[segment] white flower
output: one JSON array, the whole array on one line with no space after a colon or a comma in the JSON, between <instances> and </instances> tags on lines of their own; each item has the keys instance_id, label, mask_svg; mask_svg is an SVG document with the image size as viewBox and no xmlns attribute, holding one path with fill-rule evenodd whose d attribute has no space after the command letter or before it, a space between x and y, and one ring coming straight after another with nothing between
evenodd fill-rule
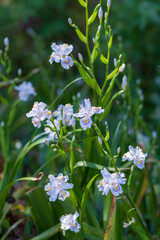
<instances>
[{"instance_id":1,"label":"white flower","mask_svg":"<svg viewBox=\"0 0 160 240\"><path fill-rule=\"evenodd\" d=\"M73 116L81 118L80 120L80 124L84 131L85 130L88 128L91 128L92 123L91 116L95 114L95 113L98 114L102 114L100 113L105 112L103 111L105 110L100 107L92 107L91 104L90 99L85 99L83 104L80 105L79 113L77 113L73 114Z\"/></svg>"},{"instance_id":2,"label":"white flower","mask_svg":"<svg viewBox=\"0 0 160 240\"><path fill-rule=\"evenodd\" d=\"M50 111L46 108L46 104L42 102L38 103L39 102L35 102L31 111L25 115L29 118L29 117L33 117L32 120L33 125L36 127L40 128L41 126L41 121L44 121L46 118L49 119L51 118L51 111Z\"/></svg>"},{"instance_id":3,"label":"white flower","mask_svg":"<svg viewBox=\"0 0 160 240\"><path fill-rule=\"evenodd\" d=\"M129 226L133 223L135 223L135 220L132 216L132 220L128 223L124 222L123 224L123 228L127 228Z\"/></svg>"},{"instance_id":4,"label":"white flower","mask_svg":"<svg viewBox=\"0 0 160 240\"><path fill-rule=\"evenodd\" d=\"M144 168L145 158L148 156L146 152L145 154L143 153L141 148L137 146L136 148L133 148L130 144L129 148L129 152L125 153L122 157L122 161L127 161L125 160L132 161L133 161L136 166L141 169L143 169Z\"/></svg>"},{"instance_id":5,"label":"white flower","mask_svg":"<svg viewBox=\"0 0 160 240\"><path fill-rule=\"evenodd\" d=\"M73 214L69 214L64 216L64 215L60 218L61 224L61 228L63 231L63 235L65 235L65 231L69 229L74 232L79 232L79 230L81 227L80 225L76 220L79 215L79 214L76 210L75 214L71 215Z\"/></svg>"},{"instance_id":6,"label":"white flower","mask_svg":"<svg viewBox=\"0 0 160 240\"><path fill-rule=\"evenodd\" d=\"M51 47L53 51L51 55L49 60L50 64L52 64L54 60L57 63L61 62L62 67L66 69L68 69L73 66L73 61L72 57L68 56L72 51L73 50L73 46L72 45L64 44L57 45L56 43L52 43Z\"/></svg>"},{"instance_id":7,"label":"white flower","mask_svg":"<svg viewBox=\"0 0 160 240\"><path fill-rule=\"evenodd\" d=\"M100 192L101 191L102 191L102 195L107 195L109 191L110 189L111 191L111 193L115 196L119 196L119 194L123 193L123 192L122 188L120 184L124 184L126 183L126 179L124 173L116 172L111 174L104 168L105 169L101 170L101 175L102 173L103 178L100 182L98 186Z\"/></svg>"},{"instance_id":8,"label":"white flower","mask_svg":"<svg viewBox=\"0 0 160 240\"><path fill-rule=\"evenodd\" d=\"M31 82L26 82L24 81L21 85L17 86L16 86L13 88L19 92L18 94L20 99L20 100L25 101L27 101L29 97L29 95L33 95L35 96L37 95L33 87Z\"/></svg>"},{"instance_id":9,"label":"white flower","mask_svg":"<svg viewBox=\"0 0 160 240\"><path fill-rule=\"evenodd\" d=\"M52 175L49 175L48 177L50 181L50 183L49 183L45 186L44 190L47 191L47 195L49 195L50 196L49 201L56 201L57 198L62 201L64 201L67 197L71 196L70 195L69 191L65 191L68 189L72 189L73 188L73 184L69 183L67 183L68 179L68 176L63 176L63 175L61 172L57 177L57 178Z\"/></svg>"}]
</instances>

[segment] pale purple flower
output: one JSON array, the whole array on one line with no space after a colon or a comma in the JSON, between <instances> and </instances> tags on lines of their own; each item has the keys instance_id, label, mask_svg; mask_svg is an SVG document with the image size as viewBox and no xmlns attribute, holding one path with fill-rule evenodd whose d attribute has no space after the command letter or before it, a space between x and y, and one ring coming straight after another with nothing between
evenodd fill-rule
<instances>
[{"instance_id":1,"label":"pale purple flower","mask_svg":"<svg viewBox=\"0 0 160 240\"><path fill-rule=\"evenodd\" d=\"M31 111L25 115L29 118L30 117L32 117L32 122L34 126L40 128L41 126L41 122L45 120L46 118L49 119L51 118L51 110L50 112L47 108L47 105L45 103L41 102L40 103L36 102L35 102Z\"/></svg>"},{"instance_id":2,"label":"pale purple flower","mask_svg":"<svg viewBox=\"0 0 160 240\"><path fill-rule=\"evenodd\" d=\"M33 87L31 82L28 82L24 81L23 83L18 86L15 86L14 89L19 92L18 95L19 95L19 99L23 101L27 101L30 95L34 95L35 96L37 95Z\"/></svg>"},{"instance_id":3,"label":"pale purple flower","mask_svg":"<svg viewBox=\"0 0 160 240\"><path fill-rule=\"evenodd\" d=\"M141 169L145 168L144 167L145 161L145 159L148 155L146 152L145 155L142 151L142 149L138 146L135 148L133 148L130 144L129 148L129 152L125 153L122 157L122 161L127 161L125 160L132 161L133 161L136 166Z\"/></svg>"},{"instance_id":4,"label":"pale purple flower","mask_svg":"<svg viewBox=\"0 0 160 240\"><path fill-rule=\"evenodd\" d=\"M52 64L54 60L57 63L61 62L61 64L63 68L68 69L73 66L73 60L71 56L67 56L72 52L73 48L73 46L72 45L64 44L57 45L56 43L52 43L51 47L53 51L51 55L49 60L50 64Z\"/></svg>"},{"instance_id":5,"label":"pale purple flower","mask_svg":"<svg viewBox=\"0 0 160 240\"><path fill-rule=\"evenodd\" d=\"M75 214L71 215L73 214L64 215L60 218L61 224L61 228L63 232L63 235L65 235L65 231L70 229L72 231L77 233L81 227L80 225L76 220L78 216L79 218L79 214L76 210Z\"/></svg>"},{"instance_id":6,"label":"pale purple flower","mask_svg":"<svg viewBox=\"0 0 160 240\"><path fill-rule=\"evenodd\" d=\"M91 104L90 99L85 99L83 104L80 105L79 113L76 113L72 115L79 118L81 118L80 120L80 124L84 131L85 130L88 128L91 128L92 122L91 116L95 114L96 112L96 114L100 114L104 112L104 111L105 110L100 107L92 107Z\"/></svg>"},{"instance_id":7,"label":"pale purple flower","mask_svg":"<svg viewBox=\"0 0 160 240\"><path fill-rule=\"evenodd\" d=\"M63 175L61 172L57 177L57 178L53 175L49 175L48 177L50 182L45 186L44 190L47 191L47 195L49 195L50 196L49 201L56 201L57 198L62 201L64 201L67 197L71 196L70 195L69 191L65 191L73 188L73 184L71 183L67 183L68 179L68 176L63 176Z\"/></svg>"},{"instance_id":8,"label":"pale purple flower","mask_svg":"<svg viewBox=\"0 0 160 240\"><path fill-rule=\"evenodd\" d=\"M101 169L101 173L103 177L103 178L100 182L98 186L100 192L101 191L102 191L102 195L107 195L109 191L115 196L119 196L119 194L123 193L123 191L121 185L121 184L125 184L126 182L125 174L123 173L118 172L110 174L105 168L102 171Z\"/></svg>"}]
</instances>

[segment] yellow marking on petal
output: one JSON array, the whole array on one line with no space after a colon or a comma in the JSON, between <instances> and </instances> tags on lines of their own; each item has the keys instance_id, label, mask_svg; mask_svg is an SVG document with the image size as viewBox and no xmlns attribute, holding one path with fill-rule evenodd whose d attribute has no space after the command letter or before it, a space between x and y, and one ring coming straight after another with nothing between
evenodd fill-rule
<instances>
[{"instance_id":1,"label":"yellow marking on petal","mask_svg":"<svg viewBox=\"0 0 160 240\"><path fill-rule=\"evenodd\" d=\"M117 192L118 188L115 184L114 188Z\"/></svg>"},{"instance_id":2,"label":"yellow marking on petal","mask_svg":"<svg viewBox=\"0 0 160 240\"><path fill-rule=\"evenodd\" d=\"M66 58L65 63L69 63L69 62Z\"/></svg>"},{"instance_id":3,"label":"yellow marking on petal","mask_svg":"<svg viewBox=\"0 0 160 240\"><path fill-rule=\"evenodd\" d=\"M46 190L49 191L53 188L51 187Z\"/></svg>"},{"instance_id":4,"label":"yellow marking on petal","mask_svg":"<svg viewBox=\"0 0 160 240\"><path fill-rule=\"evenodd\" d=\"M87 123L89 121L86 119L84 119L84 123Z\"/></svg>"},{"instance_id":5,"label":"yellow marking on petal","mask_svg":"<svg viewBox=\"0 0 160 240\"><path fill-rule=\"evenodd\" d=\"M24 97L26 94L26 92L23 92Z\"/></svg>"},{"instance_id":6,"label":"yellow marking on petal","mask_svg":"<svg viewBox=\"0 0 160 240\"><path fill-rule=\"evenodd\" d=\"M139 160L138 163L141 164L142 162L143 161Z\"/></svg>"}]
</instances>

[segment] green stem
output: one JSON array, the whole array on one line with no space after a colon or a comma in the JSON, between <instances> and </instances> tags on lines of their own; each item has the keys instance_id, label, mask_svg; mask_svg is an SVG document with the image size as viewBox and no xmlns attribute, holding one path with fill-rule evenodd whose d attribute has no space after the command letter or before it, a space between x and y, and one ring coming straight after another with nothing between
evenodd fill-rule
<instances>
[{"instance_id":1,"label":"green stem","mask_svg":"<svg viewBox=\"0 0 160 240\"><path fill-rule=\"evenodd\" d=\"M127 194L126 191L124 191L127 198L131 205L134 209L137 215L138 219L140 222L143 228L146 233L146 234L149 238L150 239L152 240L152 238L148 230L144 224L138 212L137 207L136 207L134 202L130 193L130 190Z\"/></svg>"}]
</instances>

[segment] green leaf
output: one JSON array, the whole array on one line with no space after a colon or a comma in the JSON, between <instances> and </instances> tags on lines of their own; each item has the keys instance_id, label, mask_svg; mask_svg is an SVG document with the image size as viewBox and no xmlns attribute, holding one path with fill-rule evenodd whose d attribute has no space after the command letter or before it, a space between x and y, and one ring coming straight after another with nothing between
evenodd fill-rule
<instances>
[{"instance_id":1,"label":"green leaf","mask_svg":"<svg viewBox=\"0 0 160 240\"><path fill-rule=\"evenodd\" d=\"M86 4L83 0L79 0L79 4L80 3L82 7L86 8Z\"/></svg>"},{"instance_id":2,"label":"green leaf","mask_svg":"<svg viewBox=\"0 0 160 240\"><path fill-rule=\"evenodd\" d=\"M80 31L77 25L74 24L70 25L74 28L77 34L77 36L78 36L80 40L86 44L87 44L87 39L84 34Z\"/></svg>"},{"instance_id":3,"label":"green leaf","mask_svg":"<svg viewBox=\"0 0 160 240\"><path fill-rule=\"evenodd\" d=\"M107 81L113 78L117 72L118 70L118 68L116 68L108 75L107 80Z\"/></svg>"},{"instance_id":4,"label":"green leaf","mask_svg":"<svg viewBox=\"0 0 160 240\"><path fill-rule=\"evenodd\" d=\"M6 99L1 95L0 96L0 100L4 105L8 106L8 103Z\"/></svg>"},{"instance_id":5,"label":"green leaf","mask_svg":"<svg viewBox=\"0 0 160 240\"><path fill-rule=\"evenodd\" d=\"M9 181L12 181L17 173L22 162L25 155L34 147L42 143L46 143L44 142L48 139L46 138L40 138L29 145L28 146L29 142L24 146L19 155L17 159L13 168L12 173L9 179Z\"/></svg>"},{"instance_id":6,"label":"green leaf","mask_svg":"<svg viewBox=\"0 0 160 240\"><path fill-rule=\"evenodd\" d=\"M133 216L135 220L135 224L132 224L129 226L134 233L142 240L151 240L151 238L147 235L145 231L141 226L142 226L140 221L139 220L135 211L134 210L129 213L130 209L132 208L130 204L126 200L122 198L121 201L122 201L122 205L121 206L122 212L126 222L130 221L132 218Z\"/></svg>"},{"instance_id":7,"label":"green leaf","mask_svg":"<svg viewBox=\"0 0 160 240\"><path fill-rule=\"evenodd\" d=\"M106 195L103 195L103 226L106 230L107 226L109 217L111 205L112 199L112 194L110 190L109 192L106 197Z\"/></svg>"},{"instance_id":8,"label":"green leaf","mask_svg":"<svg viewBox=\"0 0 160 240\"><path fill-rule=\"evenodd\" d=\"M118 201L114 200L113 201L114 196L112 196L112 202L115 201L115 204L113 205L111 205L110 215L109 217L107 231L106 229L104 240L122 240L123 238L123 229L122 218L121 205Z\"/></svg>"},{"instance_id":9,"label":"green leaf","mask_svg":"<svg viewBox=\"0 0 160 240\"><path fill-rule=\"evenodd\" d=\"M107 90L104 95L102 99L102 107L108 106L107 105L109 101L112 93L113 87L114 89L114 85L117 75L116 73L114 76L115 77L113 77L111 82L110 83L108 88L107 89Z\"/></svg>"},{"instance_id":10,"label":"green leaf","mask_svg":"<svg viewBox=\"0 0 160 240\"><path fill-rule=\"evenodd\" d=\"M106 117L110 111L111 108L114 100L118 97L124 93L124 91L122 90L118 92L117 92L111 99L107 106L105 107L104 112L105 113L102 113L99 120L101 121L106 118Z\"/></svg>"},{"instance_id":11,"label":"green leaf","mask_svg":"<svg viewBox=\"0 0 160 240\"><path fill-rule=\"evenodd\" d=\"M84 235L86 239L91 240L100 240L104 239L104 233L100 230L89 225L85 223L83 223Z\"/></svg>"},{"instance_id":12,"label":"green leaf","mask_svg":"<svg viewBox=\"0 0 160 240\"><path fill-rule=\"evenodd\" d=\"M21 219L16 222L11 226L10 226L3 236L2 235L1 240L5 240L6 238L14 228L15 228L21 223L24 221L24 218Z\"/></svg>"},{"instance_id":13,"label":"green leaf","mask_svg":"<svg viewBox=\"0 0 160 240\"><path fill-rule=\"evenodd\" d=\"M93 177L92 178L87 185L83 194L81 202L81 206L80 219L80 224L82 227L82 223L85 210L86 204L86 203L88 196L89 190L92 184L95 179L99 174L98 174ZM79 239L83 239L83 228L82 228L79 234Z\"/></svg>"},{"instance_id":14,"label":"green leaf","mask_svg":"<svg viewBox=\"0 0 160 240\"><path fill-rule=\"evenodd\" d=\"M48 229L37 236L31 239L32 240L46 240L52 237L59 231L59 226L60 228L59 224L56 225Z\"/></svg>"},{"instance_id":15,"label":"green leaf","mask_svg":"<svg viewBox=\"0 0 160 240\"><path fill-rule=\"evenodd\" d=\"M117 151L117 147L118 139L120 136L119 132L121 124L121 122L119 122L117 126L116 130L113 137L111 147L111 151L112 155L116 155Z\"/></svg>"},{"instance_id":16,"label":"green leaf","mask_svg":"<svg viewBox=\"0 0 160 240\"><path fill-rule=\"evenodd\" d=\"M95 19L97 15L100 5L99 3L95 8L92 14L89 18L87 23L89 26L92 22L93 24L93 22Z\"/></svg>"},{"instance_id":17,"label":"green leaf","mask_svg":"<svg viewBox=\"0 0 160 240\"><path fill-rule=\"evenodd\" d=\"M74 166L74 168L81 167L86 167L93 168L99 170L103 170L105 168L109 171L115 171L115 168L109 167L108 167L94 163L85 161L81 161L77 162ZM131 169L129 168L119 168L120 171L129 170Z\"/></svg>"},{"instance_id":18,"label":"green leaf","mask_svg":"<svg viewBox=\"0 0 160 240\"><path fill-rule=\"evenodd\" d=\"M108 60L106 59L102 53L100 53L100 59L104 64L108 64Z\"/></svg>"},{"instance_id":19,"label":"green leaf","mask_svg":"<svg viewBox=\"0 0 160 240\"><path fill-rule=\"evenodd\" d=\"M40 233L46 230L51 227L57 223L55 219L54 218L54 213L52 212L52 208L47 196L46 195L46 194L43 187L37 187L26 193L26 198L29 205L30 209L32 213L32 217L36 227L37 231Z\"/></svg>"},{"instance_id":20,"label":"green leaf","mask_svg":"<svg viewBox=\"0 0 160 240\"><path fill-rule=\"evenodd\" d=\"M92 78L85 70L81 64L76 61L74 61L74 63L77 67L79 72L83 79L87 84L87 85L93 89L94 90L95 90L98 95L101 96L101 90L95 78Z\"/></svg>"}]
</instances>

